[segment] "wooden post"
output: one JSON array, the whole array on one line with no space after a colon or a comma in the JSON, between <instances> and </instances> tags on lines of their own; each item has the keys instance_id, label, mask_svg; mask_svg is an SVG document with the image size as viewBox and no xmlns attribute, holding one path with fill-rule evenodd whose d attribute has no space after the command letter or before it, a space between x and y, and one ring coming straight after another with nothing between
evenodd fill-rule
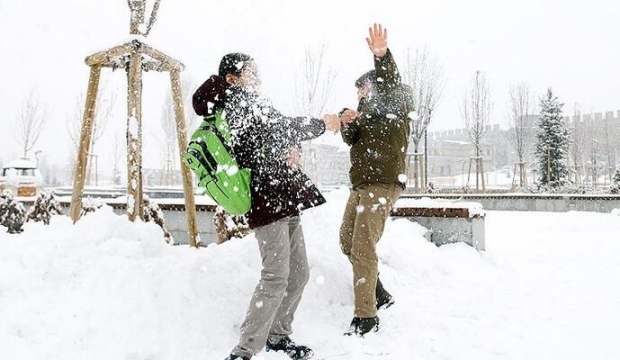
<instances>
[{"instance_id":1,"label":"wooden post","mask_svg":"<svg viewBox=\"0 0 620 360\"><path fill-rule=\"evenodd\" d=\"M97 65L91 67L87 94L86 105L84 113L76 165L75 163L72 197L70 211L72 220L75 222L79 220L82 208L82 201L86 171L87 160L92 134L97 94L100 76L101 67Z\"/></svg>"},{"instance_id":2,"label":"wooden post","mask_svg":"<svg viewBox=\"0 0 620 360\"><path fill-rule=\"evenodd\" d=\"M180 157L182 158L187 146L187 135L180 82L181 82L179 71L175 69L170 71L171 84L176 123L176 128ZM188 166L184 166L181 160L181 167L184 190L185 206L188 226L189 244L193 247L197 247L200 241L198 234L198 230L196 220L196 215L195 202L193 190L193 182Z\"/></svg>"},{"instance_id":3,"label":"wooden post","mask_svg":"<svg viewBox=\"0 0 620 360\"><path fill-rule=\"evenodd\" d=\"M142 76L141 61L141 54L138 48L134 47L130 55L130 61L128 77L128 105L127 140L128 175L127 194L127 213L130 221L134 221L138 216L143 220L142 171L141 137L142 139L141 110Z\"/></svg>"}]
</instances>

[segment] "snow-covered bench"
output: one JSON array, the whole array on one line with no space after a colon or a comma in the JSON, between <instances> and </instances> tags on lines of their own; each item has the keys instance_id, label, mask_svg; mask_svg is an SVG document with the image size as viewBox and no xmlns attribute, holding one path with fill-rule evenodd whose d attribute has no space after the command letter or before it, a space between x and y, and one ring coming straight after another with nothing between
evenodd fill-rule
<instances>
[{"instance_id":1,"label":"snow-covered bench","mask_svg":"<svg viewBox=\"0 0 620 360\"><path fill-rule=\"evenodd\" d=\"M428 240L438 245L460 242L466 243L480 251L485 250L485 213L480 204L473 202L457 202L450 200L424 198L420 199L400 198L396 203L391 213L392 217L405 217L420 224L429 231L424 235Z\"/></svg>"}]
</instances>

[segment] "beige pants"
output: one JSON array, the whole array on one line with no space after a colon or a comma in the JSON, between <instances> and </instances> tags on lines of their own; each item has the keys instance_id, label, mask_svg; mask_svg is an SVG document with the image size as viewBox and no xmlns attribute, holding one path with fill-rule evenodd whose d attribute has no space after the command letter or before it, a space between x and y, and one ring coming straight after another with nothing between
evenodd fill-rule
<instances>
[{"instance_id":1,"label":"beige pants","mask_svg":"<svg viewBox=\"0 0 620 360\"><path fill-rule=\"evenodd\" d=\"M277 342L292 333L292 323L304 289L309 279L309 270L302 227L298 216L284 218L267 225L255 229L255 233L262 259L261 279L255 290L249 305L245 320L242 325L239 343L231 353L235 355L249 358L255 355L263 349L268 338L271 342Z\"/></svg>"},{"instance_id":2,"label":"beige pants","mask_svg":"<svg viewBox=\"0 0 620 360\"><path fill-rule=\"evenodd\" d=\"M351 191L345 210L340 232L340 243L343 253L347 255L353 267L353 281L355 297L355 307L354 316L364 318L376 316L376 288L378 269L378 259L376 251L376 245L383 232L385 223L395 202L402 192L402 188L396 184L373 183L363 185Z\"/></svg>"}]
</instances>

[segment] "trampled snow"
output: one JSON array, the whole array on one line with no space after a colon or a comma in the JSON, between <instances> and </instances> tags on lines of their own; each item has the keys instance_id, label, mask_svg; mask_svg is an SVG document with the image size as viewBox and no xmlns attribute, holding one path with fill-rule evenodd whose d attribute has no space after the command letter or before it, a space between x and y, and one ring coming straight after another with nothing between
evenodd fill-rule
<instances>
[{"instance_id":1,"label":"trampled snow","mask_svg":"<svg viewBox=\"0 0 620 360\"><path fill-rule=\"evenodd\" d=\"M620 359L620 262L619 221L616 215L595 213L486 212L486 252L479 253L467 245L457 244L437 247L422 238L422 227L405 219L390 220L379 246L381 279L395 297L396 305L379 313L382 329L361 339L341 336L352 317L352 276L350 266L338 247L338 227L348 192L342 189L325 194L329 202L302 215L312 276L295 319L293 339L314 348L317 358L354 360L373 359ZM104 207L73 225L68 217L55 216L49 226L29 222L21 235L10 235L0 229L0 350L1 359L106 359L136 360L223 359L234 346L252 292L259 278L260 258L254 236L200 249L165 244L161 230L153 223L131 223ZM262 352L255 359L288 359L287 355Z\"/></svg>"}]
</instances>

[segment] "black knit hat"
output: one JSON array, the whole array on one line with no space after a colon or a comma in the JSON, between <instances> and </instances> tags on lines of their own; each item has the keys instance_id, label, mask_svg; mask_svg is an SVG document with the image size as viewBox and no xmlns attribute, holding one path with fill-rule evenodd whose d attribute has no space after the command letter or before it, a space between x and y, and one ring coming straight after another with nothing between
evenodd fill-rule
<instances>
[{"instance_id":1,"label":"black knit hat","mask_svg":"<svg viewBox=\"0 0 620 360\"><path fill-rule=\"evenodd\" d=\"M374 69L367 72L358 78L355 82L355 87L359 88L363 87L366 83L371 83L372 85L376 84L377 80L377 76L376 71Z\"/></svg>"},{"instance_id":2,"label":"black knit hat","mask_svg":"<svg viewBox=\"0 0 620 360\"><path fill-rule=\"evenodd\" d=\"M219 67L219 76L224 77L229 74L239 76L244 68L246 62L253 60L249 55L241 53L231 53L222 57Z\"/></svg>"}]
</instances>

